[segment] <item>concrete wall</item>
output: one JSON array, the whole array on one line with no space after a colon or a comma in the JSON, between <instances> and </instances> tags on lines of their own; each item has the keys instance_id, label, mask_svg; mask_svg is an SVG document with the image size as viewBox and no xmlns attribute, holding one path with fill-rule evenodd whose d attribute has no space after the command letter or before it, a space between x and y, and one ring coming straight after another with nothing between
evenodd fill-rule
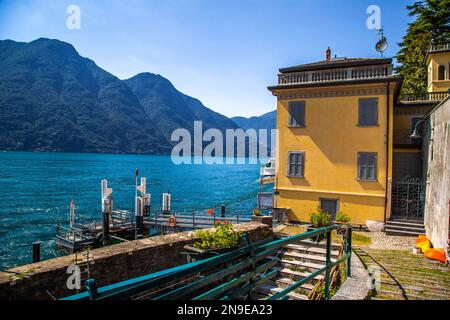
<instances>
[{"instance_id":1,"label":"concrete wall","mask_svg":"<svg viewBox=\"0 0 450 320\"><path fill-rule=\"evenodd\" d=\"M429 127L427 131L431 133L429 139L426 140L428 147L427 162L428 160L427 173L426 199L425 210L425 222L426 232L434 247L439 248L448 248L449 226L449 217L450 211L449 207L450 195L450 100L448 99L431 113L427 124Z\"/></svg>"},{"instance_id":2,"label":"concrete wall","mask_svg":"<svg viewBox=\"0 0 450 320\"><path fill-rule=\"evenodd\" d=\"M167 235L148 238L119 244L97 249L91 251L91 263L90 268L91 278L95 279L98 285L102 286L140 276L187 263L186 256L179 253L186 244L190 244L198 240L193 232L183 232ZM0 300L11 299L52 299L52 296L59 298L77 293L68 289L66 283L69 276L66 269L75 262L75 255L69 255L15 268L0 273ZM272 235L272 230L266 225L254 222L235 225L235 230L248 233L251 241L259 241ZM80 254L77 259L81 259Z\"/></svg>"}]
</instances>

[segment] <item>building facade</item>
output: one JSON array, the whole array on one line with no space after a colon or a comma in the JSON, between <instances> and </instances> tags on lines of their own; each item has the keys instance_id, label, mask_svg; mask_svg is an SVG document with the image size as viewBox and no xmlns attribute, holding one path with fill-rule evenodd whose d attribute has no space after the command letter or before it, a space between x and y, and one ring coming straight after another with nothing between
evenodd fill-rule
<instances>
[{"instance_id":1,"label":"building facade","mask_svg":"<svg viewBox=\"0 0 450 320\"><path fill-rule=\"evenodd\" d=\"M276 176L275 180L276 206L288 210L290 220L305 222L309 220L309 214L319 207L330 213L333 219L339 211L347 214L353 224L365 225L369 220L379 222L395 219L423 219L423 200L420 195L425 189L418 186L416 208L408 207L412 200L402 198L403 183L422 183L424 165L421 139L411 138L412 132L436 103L447 95L441 84L443 80L431 81L430 93L415 95L400 96L402 78L394 75L391 59L375 58L332 58L328 48L325 60L314 63L279 69L278 85L268 88L277 99L277 125L278 131ZM437 58L431 50L427 58L431 79L441 79L434 74L435 70L442 73L442 50ZM450 67L447 59L446 70Z\"/></svg>"},{"instance_id":2,"label":"building facade","mask_svg":"<svg viewBox=\"0 0 450 320\"><path fill-rule=\"evenodd\" d=\"M290 220L308 221L309 215L318 206L330 212L333 217L340 211L350 216L352 223L365 224L366 220L385 221L388 193L388 182L392 175L392 139L394 102L398 95L401 79L392 75L391 59L331 59L329 50L326 60L316 63L280 69L278 86L268 87L277 98L277 126L278 130L276 189L278 207L288 208L290 215Z\"/></svg>"}]
</instances>

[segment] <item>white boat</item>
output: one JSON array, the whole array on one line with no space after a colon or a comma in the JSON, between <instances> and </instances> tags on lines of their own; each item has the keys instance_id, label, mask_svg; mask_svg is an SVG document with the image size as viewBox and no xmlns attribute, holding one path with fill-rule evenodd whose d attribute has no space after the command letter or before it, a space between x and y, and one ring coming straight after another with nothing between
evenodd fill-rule
<instances>
[{"instance_id":1,"label":"white boat","mask_svg":"<svg viewBox=\"0 0 450 320\"><path fill-rule=\"evenodd\" d=\"M274 177L275 175L275 158L270 158L262 168L260 174L262 178L267 177Z\"/></svg>"}]
</instances>

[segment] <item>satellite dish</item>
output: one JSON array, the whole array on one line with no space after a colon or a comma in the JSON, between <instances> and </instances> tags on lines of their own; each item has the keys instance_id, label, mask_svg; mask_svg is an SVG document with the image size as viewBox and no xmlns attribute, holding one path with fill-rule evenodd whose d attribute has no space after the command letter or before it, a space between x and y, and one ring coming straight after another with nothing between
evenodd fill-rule
<instances>
[{"instance_id":1,"label":"satellite dish","mask_svg":"<svg viewBox=\"0 0 450 320\"><path fill-rule=\"evenodd\" d=\"M380 52L382 57L383 55L383 53L388 47L387 39L384 36L383 32L383 28L380 28L378 32L381 36L381 38L377 43L375 47L376 51Z\"/></svg>"},{"instance_id":2,"label":"satellite dish","mask_svg":"<svg viewBox=\"0 0 450 320\"><path fill-rule=\"evenodd\" d=\"M378 52L382 53L388 48L388 44L386 38L383 36L377 43L375 47Z\"/></svg>"}]
</instances>

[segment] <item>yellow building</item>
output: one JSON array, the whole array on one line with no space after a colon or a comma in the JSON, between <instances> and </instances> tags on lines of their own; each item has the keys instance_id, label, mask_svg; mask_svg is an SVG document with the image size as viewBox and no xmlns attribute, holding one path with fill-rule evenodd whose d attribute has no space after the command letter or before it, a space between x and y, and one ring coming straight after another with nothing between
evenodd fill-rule
<instances>
[{"instance_id":1,"label":"yellow building","mask_svg":"<svg viewBox=\"0 0 450 320\"><path fill-rule=\"evenodd\" d=\"M350 216L352 224L366 225L367 220L382 222L391 219L393 184L411 171L421 169L421 148L420 140L409 138L415 126L431 108L433 103L428 95L418 101L416 97L408 97L411 101L398 103L402 79L393 74L392 59L374 58L332 58L328 48L325 61L279 69L278 85L268 88L277 99L277 126L279 135L277 145L277 169L275 183L277 208L288 208L290 221L309 221L309 216L318 206L331 213L333 218L340 211ZM435 61L432 53L426 58Z\"/></svg>"},{"instance_id":2,"label":"yellow building","mask_svg":"<svg viewBox=\"0 0 450 320\"><path fill-rule=\"evenodd\" d=\"M427 91L431 93L442 92L448 91L450 87L450 43L433 43L425 59L425 62L428 67L428 87Z\"/></svg>"}]
</instances>

